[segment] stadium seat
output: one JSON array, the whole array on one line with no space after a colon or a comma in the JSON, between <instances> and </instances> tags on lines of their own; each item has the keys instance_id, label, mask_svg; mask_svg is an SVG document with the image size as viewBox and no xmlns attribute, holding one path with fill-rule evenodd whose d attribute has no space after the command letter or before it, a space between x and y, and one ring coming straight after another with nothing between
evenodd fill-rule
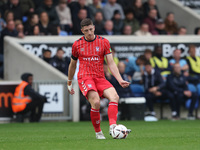
<instances>
[{"instance_id":1,"label":"stadium seat","mask_svg":"<svg viewBox=\"0 0 200 150\"><path fill-rule=\"evenodd\" d=\"M200 82L197 86L198 96L200 96Z\"/></svg>"},{"instance_id":2,"label":"stadium seat","mask_svg":"<svg viewBox=\"0 0 200 150\"><path fill-rule=\"evenodd\" d=\"M131 91L134 95L136 97L143 97L144 95L144 89L143 85L137 84L131 84L130 87Z\"/></svg>"},{"instance_id":3,"label":"stadium seat","mask_svg":"<svg viewBox=\"0 0 200 150\"><path fill-rule=\"evenodd\" d=\"M192 92L197 92L198 96L200 95L200 84L196 85L198 86L196 88L195 85L190 83L189 85L188 83L188 89ZM199 103L199 99L198 99L195 105L195 113L196 119L198 116L198 111ZM188 109L189 108L191 103L191 99L188 99L185 104L185 107Z\"/></svg>"},{"instance_id":4,"label":"stadium seat","mask_svg":"<svg viewBox=\"0 0 200 150\"><path fill-rule=\"evenodd\" d=\"M189 83L188 85L188 89L192 92L197 92L197 89L194 84Z\"/></svg>"}]
</instances>

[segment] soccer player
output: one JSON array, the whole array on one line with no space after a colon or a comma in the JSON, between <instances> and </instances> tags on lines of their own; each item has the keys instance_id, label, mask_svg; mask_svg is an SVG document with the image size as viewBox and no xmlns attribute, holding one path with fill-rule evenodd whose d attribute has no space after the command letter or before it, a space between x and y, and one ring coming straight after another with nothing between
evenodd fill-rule
<instances>
[{"instance_id":1,"label":"soccer player","mask_svg":"<svg viewBox=\"0 0 200 150\"><path fill-rule=\"evenodd\" d=\"M123 80L113 59L112 52L110 46L110 44L108 40L100 36L94 34L95 28L91 19L86 18L81 21L81 30L84 35L79 39L72 44L72 52L71 61L69 66L68 77L68 89L71 95L72 94L76 93L72 87L72 81L75 71L76 67L77 59L79 59L80 65L79 64L78 81L79 87L84 96L85 96L91 105L91 110L90 115L93 126L96 133L96 139L105 139L100 127L100 115L99 111L100 107L100 97L105 97L110 101L108 108L108 115L110 127L110 133L111 135L113 130L116 125L118 109L118 103L119 97L115 89L110 82L105 79L104 71L103 68L104 56L106 57L109 68L111 72L117 80L122 87L125 88L129 86L129 82ZM129 129L127 135L130 131Z\"/></svg>"}]
</instances>

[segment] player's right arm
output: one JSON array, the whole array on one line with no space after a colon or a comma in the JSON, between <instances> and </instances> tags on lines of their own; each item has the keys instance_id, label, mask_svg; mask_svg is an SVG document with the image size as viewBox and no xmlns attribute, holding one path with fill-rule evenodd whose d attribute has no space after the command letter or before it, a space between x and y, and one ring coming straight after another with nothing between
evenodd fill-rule
<instances>
[{"instance_id":1,"label":"player's right arm","mask_svg":"<svg viewBox=\"0 0 200 150\"><path fill-rule=\"evenodd\" d=\"M75 92L74 89L72 87L72 80L75 73L76 67L78 56L78 54L76 46L76 41L72 46L72 52L71 61L69 65L68 72L68 83L67 81L68 90L72 96Z\"/></svg>"},{"instance_id":2,"label":"player's right arm","mask_svg":"<svg viewBox=\"0 0 200 150\"><path fill-rule=\"evenodd\" d=\"M75 60L71 58L71 60L68 70L68 79L67 86L68 84L68 89L71 95L73 95L75 92L73 88L72 87L72 80L75 73L76 68L77 60Z\"/></svg>"}]
</instances>

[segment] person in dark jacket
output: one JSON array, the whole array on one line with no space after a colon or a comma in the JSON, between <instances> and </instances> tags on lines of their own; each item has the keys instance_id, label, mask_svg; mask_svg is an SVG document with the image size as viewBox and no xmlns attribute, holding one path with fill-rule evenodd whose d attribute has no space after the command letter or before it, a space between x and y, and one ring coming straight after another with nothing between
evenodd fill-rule
<instances>
[{"instance_id":1,"label":"person in dark jacket","mask_svg":"<svg viewBox=\"0 0 200 150\"><path fill-rule=\"evenodd\" d=\"M14 15L14 20L22 20L23 14L23 12L20 5L20 1L18 0L9 0L7 4L5 4L2 8L4 11L5 14L6 10L12 11Z\"/></svg>"},{"instance_id":2,"label":"person in dark jacket","mask_svg":"<svg viewBox=\"0 0 200 150\"><path fill-rule=\"evenodd\" d=\"M33 76L33 74L29 73L23 73L21 77L22 81L24 81L28 83L28 84L24 89L24 94L25 96L29 96L31 98L31 102L27 104L25 109L22 111L17 113L17 121L19 122L23 122L24 120L23 115L24 117L24 114L30 113L29 116L29 121L32 122L39 122L42 114L43 108L44 103L47 102L47 98L46 97L41 95L32 88Z\"/></svg>"},{"instance_id":3,"label":"person in dark jacket","mask_svg":"<svg viewBox=\"0 0 200 150\"><path fill-rule=\"evenodd\" d=\"M53 6L53 1L51 0L44 0L44 4L38 8L36 12L39 14L40 14L45 11L45 13L46 11L49 17L49 23L55 25L59 24L60 20L59 22L59 18L56 10L54 4Z\"/></svg>"},{"instance_id":4,"label":"person in dark jacket","mask_svg":"<svg viewBox=\"0 0 200 150\"><path fill-rule=\"evenodd\" d=\"M157 100L159 99L160 100L166 99L168 94L168 91L164 89L165 85L164 81L163 80L162 76L161 76L159 71L156 71L156 69L152 68L151 64L148 60L145 64L145 71L143 77L143 81L145 92L146 104L149 110L150 111L148 115L155 116L154 108L153 107L153 103Z\"/></svg>"},{"instance_id":5,"label":"person in dark jacket","mask_svg":"<svg viewBox=\"0 0 200 150\"><path fill-rule=\"evenodd\" d=\"M167 79L167 87L170 92L168 93L170 97L172 97L173 98L172 103L172 117L178 119L180 116L180 107L182 103L186 101L186 100L190 98L191 100L191 102L188 114L188 119L193 120L195 119L193 115L193 112L194 108L197 98L197 94L188 90L187 83L187 81L183 74L181 72L181 68L179 63L175 63L173 66L173 73L168 76Z\"/></svg>"},{"instance_id":6,"label":"person in dark jacket","mask_svg":"<svg viewBox=\"0 0 200 150\"><path fill-rule=\"evenodd\" d=\"M11 20L7 22L7 24L6 28L3 29L0 35L1 35L0 38L0 78L3 78L4 76L4 72L3 74L4 70L4 64L3 66L4 62L4 44L3 40L4 42L4 37L7 36L17 37L18 35L18 33L16 29L15 28L15 24L13 20Z\"/></svg>"},{"instance_id":7,"label":"person in dark jacket","mask_svg":"<svg viewBox=\"0 0 200 150\"><path fill-rule=\"evenodd\" d=\"M52 59L51 56L52 53L51 50L47 49L45 50L44 48L42 51L42 55L39 57L45 61L45 62L50 63L51 59Z\"/></svg>"},{"instance_id":8,"label":"person in dark jacket","mask_svg":"<svg viewBox=\"0 0 200 150\"><path fill-rule=\"evenodd\" d=\"M57 49L57 52L55 56L51 59L50 64L57 69L63 73L66 73L66 62L64 58L64 53L65 53L63 49L60 47Z\"/></svg>"}]
</instances>

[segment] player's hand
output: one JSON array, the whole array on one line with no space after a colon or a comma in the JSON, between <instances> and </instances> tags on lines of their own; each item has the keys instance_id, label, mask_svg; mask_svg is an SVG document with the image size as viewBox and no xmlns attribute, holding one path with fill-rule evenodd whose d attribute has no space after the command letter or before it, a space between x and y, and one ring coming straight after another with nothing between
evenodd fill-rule
<instances>
[{"instance_id":1,"label":"player's hand","mask_svg":"<svg viewBox=\"0 0 200 150\"><path fill-rule=\"evenodd\" d=\"M131 83L123 80L122 81L118 83L124 88L128 87L130 84Z\"/></svg>"},{"instance_id":2,"label":"player's hand","mask_svg":"<svg viewBox=\"0 0 200 150\"><path fill-rule=\"evenodd\" d=\"M73 88L72 87L72 81L68 81L67 84L68 90L71 95L73 95L75 92Z\"/></svg>"}]
</instances>

